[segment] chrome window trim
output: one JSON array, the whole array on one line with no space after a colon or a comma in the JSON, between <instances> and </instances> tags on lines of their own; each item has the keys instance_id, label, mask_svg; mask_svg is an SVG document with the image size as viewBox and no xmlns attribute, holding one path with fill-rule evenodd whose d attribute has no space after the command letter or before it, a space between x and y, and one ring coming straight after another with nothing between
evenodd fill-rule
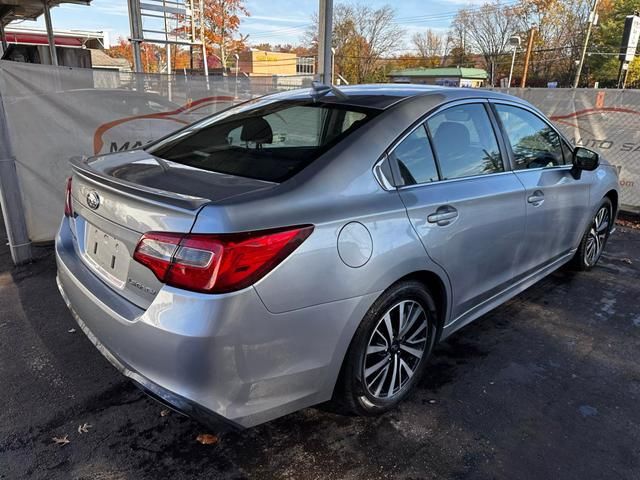
<instances>
[{"instance_id":1,"label":"chrome window trim","mask_svg":"<svg viewBox=\"0 0 640 480\"><path fill-rule=\"evenodd\" d=\"M388 160L388 155L384 154L375 164L373 168L373 174L376 180L383 190L388 191L392 191L398 187L394 187L393 180L388 179L384 172L382 166L384 162Z\"/></svg>"},{"instance_id":2,"label":"chrome window trim","mask_svg":"<svg viewBox=\"0 0 640 480\"><path fill-rule=\"evenodd\" d=\"M418 187L425 187L449 183L456 182L466 181L475 179L492 177L505 175L510 174L514 174L517 172L510 170L504 170L506 171L492 173L469 176L450 179L440 180L434 182L414 184L410 185L406 185L395 187L398 191L403 190L412 189Z\"/></svg>"}]
</instances>

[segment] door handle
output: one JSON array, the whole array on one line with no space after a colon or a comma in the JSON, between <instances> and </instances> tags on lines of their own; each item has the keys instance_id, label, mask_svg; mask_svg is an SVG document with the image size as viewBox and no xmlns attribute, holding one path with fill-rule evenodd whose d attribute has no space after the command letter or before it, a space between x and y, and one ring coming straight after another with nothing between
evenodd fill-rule
<instances>
[{"instance_id":1,"label":"door handle","mask_svg":"<svg viewBox=\"0 0 640 480\"><path fill-rule=\"evenodd\" d=\"M426 218L429 223L434 223L440 226L444 226L447 225L458 216L458 212L455 208L448 206L444 206L438 208L435 213L431 214Z\"/></svg>"},{"instance_id":2,"label":"door handle","mask_svg":"<svg viewBox=\"0 0 640 480\"><path fill-rule=\"evenodd\" d=\"M542 191L538 190L531 195L527 198L528 203L532 204L535 206L541 205L544 201L544 194Z\"/></svg>"}]
</instances>

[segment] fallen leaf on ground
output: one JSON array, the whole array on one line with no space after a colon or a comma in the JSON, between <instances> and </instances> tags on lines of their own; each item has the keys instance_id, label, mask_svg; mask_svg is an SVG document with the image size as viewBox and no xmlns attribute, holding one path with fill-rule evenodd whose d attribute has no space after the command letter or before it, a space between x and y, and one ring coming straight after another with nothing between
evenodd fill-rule
<instances>
[{"instance_id":1,"label":"fallen leaf on ground","mask_svg":"<svg viewBox=\"0 0 640 480\"><path fill-rule=\"evenodd\" d=\"M640 221L634 220L619 219L617 220L617 224L627 228L636 229L640 228Z\"/></svg>"},{"instance_id":2,"label":"fallen leaf on ground","mask_svg":"<svg viewBox=\"0 0 640 480\"><path fill-rule=\"evenodd\" d=\"M65 437L52 437L53 442L58 445L63 446L71 442L70 441L68 438L68 435L63 436Z\"/></svg>"},{"instance_id":3,"label":"fallen leaf on ground","mask_svg":"<svg viewBox=\"0 0 640 480\"><path fill-rule=\"evenodd\" d=\"M76 331L76 329L74 328L72 328L68 330L68 333L75 333Z\"/></svg>"},{"instance_id":4,"label":"fallen leaf on ground","mask_svg":"<svg viewBox=\"0 0 640 480\"><path fill-rule=\"evenodd\" d=\"M162 411L161 409L160 416L163 417L168 416L170 414L170 410L168 409L163 409Z\"/></svg>"},{"instance_id":5,"label":"fallen leaf on ground","mask_svg":"<svg viewBox=\"0 0 640 480\"><path fill-rule=\"evenodd\" d=\"M201 434L197 436L196 441L204 445L212 445L217 443L218 441L218 437L214 435L208 434Z\"/></svg>"},{"instance_id":6,"label":"fallen leaf on ground","mask_svg":"<svg viewBox=\"0 0 640 480\"><path fill-rule=\"evenodd\" d=\"M77 430L79 434L88 433L90 427L91 429L92 425L87 423L83 423L85 424L79 426Z\"/></svg>"}]
</instances>

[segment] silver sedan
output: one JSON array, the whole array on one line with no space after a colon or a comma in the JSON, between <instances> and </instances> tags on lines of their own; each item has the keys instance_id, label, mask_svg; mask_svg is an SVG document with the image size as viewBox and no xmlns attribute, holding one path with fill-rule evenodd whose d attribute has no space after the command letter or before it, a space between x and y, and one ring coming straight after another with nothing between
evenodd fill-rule
<instances>
[{"instance_id":1,"label":"silver sedan","mask_svg":"<svg viewBox=\"0 0 640 480\"><path fill-rule=\"evenodd\" d=\"M389 410L409 394L426 368L435 344L569 262L582 271L595 266L613 229L619 199L617 170L590 150L572 146L538 110L518 98L486 91L417 86L367 85L336 89L322 87L266 96L223 111L138 150L111 154L76 162L67 186L65 213L56 241L59 288L79 325L95 345L120 370L158 400L203 421L248 427L330 399L353 414L372 415Z\"/></svg>"}]
</instances>

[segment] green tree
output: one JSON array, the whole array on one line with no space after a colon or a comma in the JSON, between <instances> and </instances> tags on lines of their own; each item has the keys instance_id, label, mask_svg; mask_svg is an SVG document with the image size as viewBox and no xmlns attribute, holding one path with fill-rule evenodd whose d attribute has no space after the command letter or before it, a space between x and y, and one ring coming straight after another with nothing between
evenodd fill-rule
<instances>
[{"instance_id":1,"label":"green tree","mask_svg":"<svg viewBox=\"0 0 640 480\"><path fill-rule=\"evenodd\" d=\"M640 10L640 0L616 0L604 2L600 12L600 21L594 35L594 40L590 47L591 54L589 62L593 79L600 82L601 86L616 87L620 64L619 55L626 16ZM640 66L638 57L631 63L627 80L628 84L632 85L640 83Z\"/></svg>"}]
</instances>

